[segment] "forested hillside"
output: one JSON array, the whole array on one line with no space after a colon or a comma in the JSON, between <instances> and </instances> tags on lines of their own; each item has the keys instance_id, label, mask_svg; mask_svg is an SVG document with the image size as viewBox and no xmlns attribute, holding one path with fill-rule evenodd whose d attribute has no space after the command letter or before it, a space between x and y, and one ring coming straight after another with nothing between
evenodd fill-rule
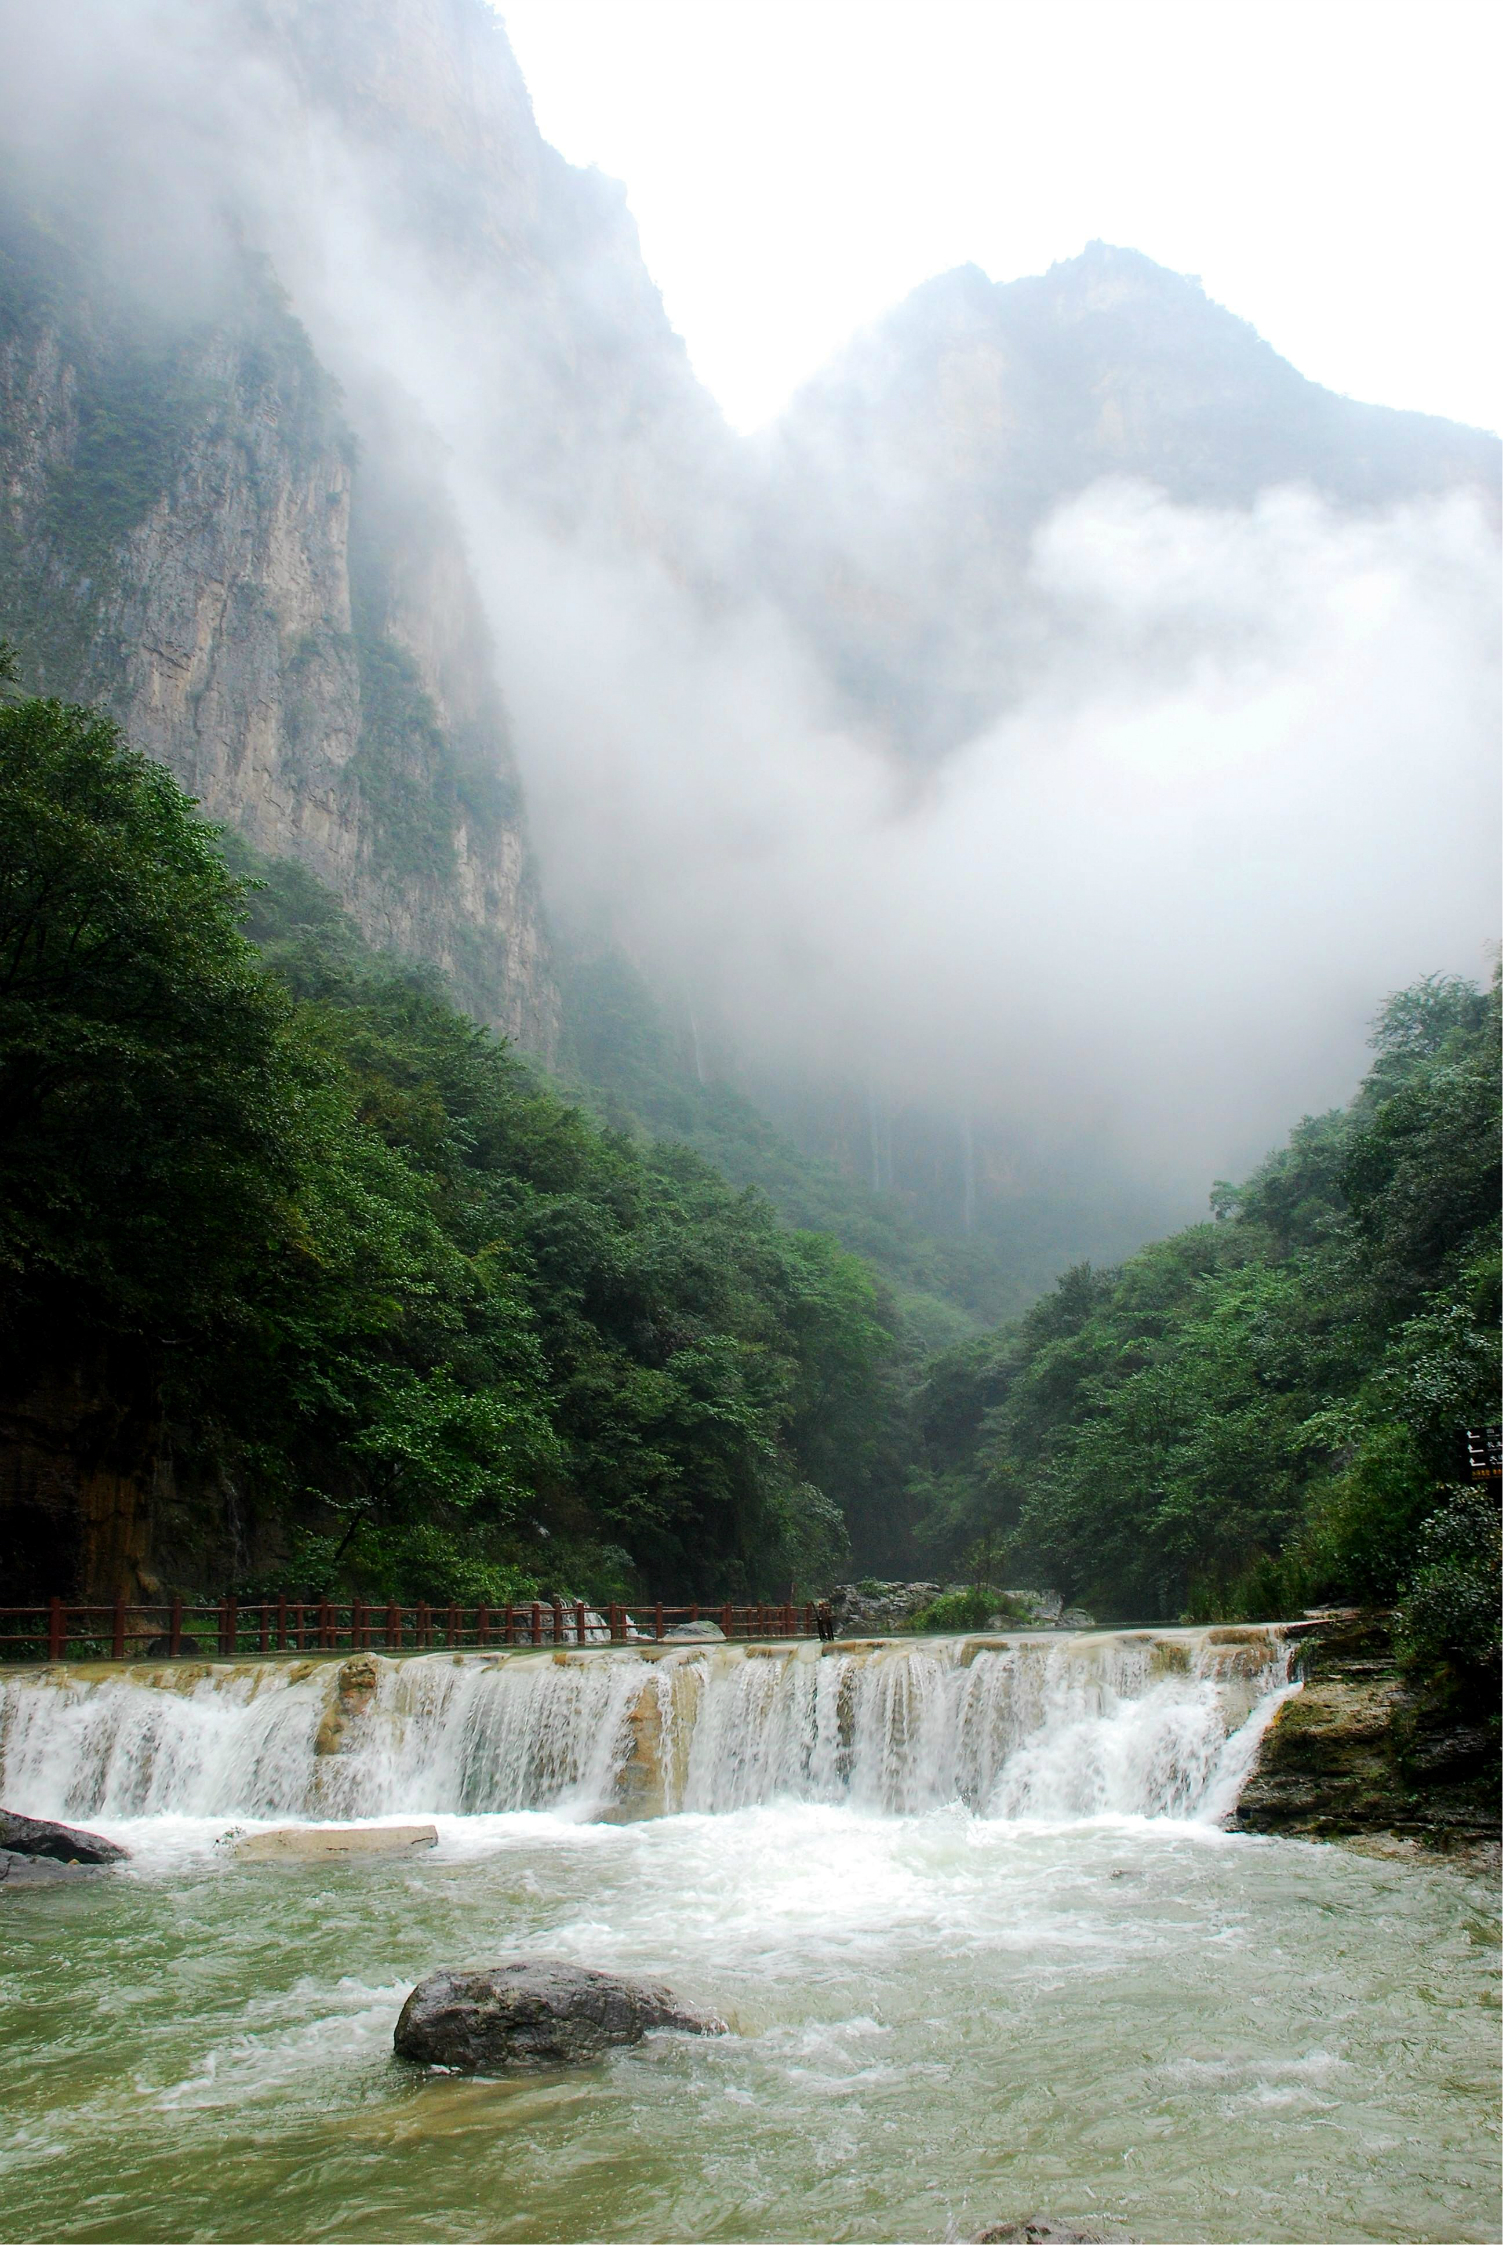
<instances>
[{"instance_id":1,"label":"forested hillside","mask_svg":"<svg viewBox=\"0 0 1503 2245\"><path fill-rule=\"evenodd\" d=\"M26 1595L147 1581L159 1563L179 1581L358 1586L375 1595L506 1597L543 1585L599 1596L649 1583L707 1596L823 1582L846 1550L841 1505L859 1509L892 1341L892 1312L870 1271L826 1236L785 1228L759 1193L732 1188L688 1147L634 1142L570 1107L417 971L371 955L327 891L290 864L247 891L187 798L97 713L32 698L0 712L0 962L0 1250L6 1266L7 1579Z\"/></svg>"},{"instance_id":2,"label":"forested hillside","mask_svg":"<svg viewBox=\"0 0 1503 2245\"><path fill-rule=\"evenodd\" d=\"M1374 1065L1350 1108L1307 1120L1243 1187L1217 1186L1212 1217L1107 1271L1074 1268L1016 1324L953 1342L940 1295L964 1279L939 1250L793 1154L735 1094L677 1085L640 992L588 1016L614 1025L613 1092L567 1095L452 1005L437 974L370 951L339 903L309 875L205 824L173 781L94 710L17 697L0 711L0 1251L4 1261L5 1568L19 1596L173 1585L500 1599L534 1592L720 1595L820 1590L849 1565L1046 1586L1108 1617L1275 1616L1327 1598L1386 1603L1430 1584L1441 1630L1491 1631L1497 1530L1486 1500L1463 1490L1462 1430L1495 1420L1498 1367L1498 991L1437 977L1388 999L1377 1022ZM868 1259L782 1217L746 1175L763 1174L825 1226L865 1227Z\"/></svg>"},{"instance_id":3,"label":"forested hillside","mask_svg":"<svg viewBox=\"0 0 1503 2245\"><path fill-rule=\"evenodd\" d=\"M1431 978L1388 999L1375 1024L1373 1067L1349 1108L1305 1119L1244 1186L1215 1188L1212 1220L1150 1246L1116 1270L1073 1269L1017 1324L952 1351L932 1364L916 1406L922 1462L913 1475L920 1543L933 1560L957 1566L964 1555L1048 1582L1104 1614L1139 1617L1280 1615L1324 1598L1389 1603L1426 1569L1452 1570L1456 1626L1496 1635L1497 1506L1481 1493L1441 1494L1464 1479L1463 1429L1496 1423L1499 1367L1498 980L1488 995L1458 978Z\"/></svg>"}]
</instances>

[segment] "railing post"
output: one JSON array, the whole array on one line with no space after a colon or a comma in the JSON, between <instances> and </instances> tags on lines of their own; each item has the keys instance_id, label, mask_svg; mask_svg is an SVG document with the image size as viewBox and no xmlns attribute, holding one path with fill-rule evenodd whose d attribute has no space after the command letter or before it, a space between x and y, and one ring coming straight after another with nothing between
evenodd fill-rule
<instances>
[{"instance_id":1,"label":"railing post","mask_svg":"<svg viewBox=\"0 0 1503 2245\"><path fill-rule=\"evenodd\" d=\"M555 1646L565 1641L565 1630L562 1601L555 1595L551 1601L552 1627L552 1640Z\"/></svg>"},{"instance_id":2,"label":"railing post","mask_svg":"<svg viewBox=\"0 0 1503 2245\"><path fill-rule=\"evenodd\" d=\"M125 1647L126 1611L124 1597L117 1597L114 1603L112 1641L112 1659L121 1660L125 1655Z\"/></svg>"},{"instance_id":3,"label":"railing post","mask_svg":"<svg viewBox=\"0 0 1503 2245\"><path fill-rule=\"evenodd\" d=\"M505 1645L511 1646L515 1644L515 1612L512 1603L507 1602L504 1608L503 1623L503 1633Z\"/></svg>"},{"instance_id":4,"label":"railing post","mask_svg":"<svg viewBox=\"0 0 1503 2245\"><path fill-rule=\"evenodd\" d=\"M610 1641L614 1643L620 1641L622 1631L619 1604L613 1600L608 1602L607 1613L607 1622Z\"/></svg>"},{"instance_id":5,"label":"railing post","mask_svg":"<svg viewBox=\"0 0 1503 2245\"><path fill-rule=\"evenodd\" d=\"M734 1617L733 1608L730 1602L726 1602L723 1606L721 1612L721 1626L724 1637L728 1640L734 1635Z\"/></svg>"},{"instance_id":6,"label":"railing post","mask_svg":"<svg viewBox=\"0 0 1503 2245\"><path fill-rule=\"evenodd\" d=\"M285 1593L280 1593L277 1600L276 1641L278 1650L284 1651L288 1649L288 1603Z\"/></svg>"},{"instance_id":7,"label":"railing post","mask_svg":"<svg viewBox=\"0 0 1503 2245\"><path fill-rule=\"evenodd\" d=\"M386 1645L388 1650L400 1649L402 1632L400 1608L395 1602L389 1602L386 1613Z\"/></svg>"},{"instance_id":8,"label":"railing post","mask_svg":"<svg viewBox=\"0 0 1503 2245\"><path fill-rule=\"evenodd\" d=\"M489 1642L489 1632L490 1610L488 1606L482 1604L476 1610L476 1629L477 1645L481 1647L487 1646Z\"/></svg>"},{"instance_id":9,"label":"railing post","mask_svg":"<svg viewBox=\"0 0 1503 2245\"><path fill-rule=\"evenodd\" d=\"M224 1602L226 1634L226 1657L233 1659L236 1655L238 1647L238 1602L233 1596L227 1596Z\"/></svg>"},{"instance_id":10,"label":"railing post","mask_svg":"<svg viewBox=\"0 0 1503 2245\"><path fill-rule=\"evenodd\" d=\"M182 1625L183 1613L183 1603L180 1596L175 1596L171 1602L169 1626L169 1656L174 1658L180 1656L183 1631Z\"/></svg>"},{"instance_id":11,"label":"railing post","mask_svg":"<svg viewBox=\"0 0 1503 2245\"><path fill-rule=\"evenodd\" d=\"M447 1641L449 1650L459 1649L460 1627L460 1609L452 1603L448 1609L447 1628Z\"/></svg>"},{"instance_id":12,"label":"railing post","mask_svg":"<svg viewBox=\"0 0 1503 2245\"><path fill-rule=\"evenodd\" d=\"M416 1608L415 1631L416 1646L420 1652L428 1649L429 1627L429 1610L426 1602L420 1601Z\"/></svg>"},{"instance_id":13,"label":"railing post","mask_svg":"<svg viewBox=\"0 0 1503 2245\"><path fill-rule=\"evenodd\" d=\"M269 1638L270 1634L268 1606L263 1596L258 1608L258 1641L260 1654L265 1655L269 1650Z\"/></svg>"},{"instance_id":14,"label":"railing post","mask_svg":"<svg viewBox=\"0 0 1503 2245\"><path fill-rule=\"evenodd\" d=\"M533 1601L530 1608L531 1641L535 1646L542 1644L542 1609L539 1602Z\"/></svg>"},{"instance_id":15,"label":"railing post","mask_svg":"<svg viewBox=\"0 0 1503 2245\"><path fill-rule=\"evenodd\" d=\"M654 1615L654 1632L656 1641L661 1642L664 1638L664 1628L663 1605L661 1600L655 1602Z\"/></svg>"},{"instance_id":16,"label":"railing post","mask_svg":"<svg viewBox=\"0 0 1503 2245\"><path fill-rule=\"evenodd\" d=\"M62 1660L66 1641L63 1609L61 1598L53 1597L49 1603L48 1636L48 1656L51 1661Z\"/></svg>"},{"instance_id":17,"label":"railing post","mask_svg":"<svg viewBox=\"0 0 1503 2245\"><path fill-rule=\"evenodd\" d=\"M586 1641L586 1607L583 1600L576 1600L574 1609L576 1642L582 1646Z\"/></svg>"}]
</instances>

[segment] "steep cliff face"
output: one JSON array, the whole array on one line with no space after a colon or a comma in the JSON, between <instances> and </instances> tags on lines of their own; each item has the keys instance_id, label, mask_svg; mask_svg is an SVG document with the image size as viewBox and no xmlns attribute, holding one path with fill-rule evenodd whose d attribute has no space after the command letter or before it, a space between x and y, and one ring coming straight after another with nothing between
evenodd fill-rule
<instances>
[{"instance_id":1,"label":"steep cliff face","mask_svg":"<svg viewBox=\"0 0 1503 2245\"><path fill-rule=\"evenodd\" d=\"M19 646L29 683L110 707L139 746L163 760L206 810L269 854L297 858L344 897L368 938L439 965L471 1011L536 1051L552 1050L557 1006L505 723L458 534L432 496L415 516L376 459L361 464L335 389L262 272L248 261L194 320L167 320L117 296L79 249L14 216L7 228L0 354L0 533L4 564L0 629Z\"/></svg>"},{"instance_id":2,"label":"steep cliff face","mask_svg":"<svg viewBox=\"0 0 1503 2245\"><path fill-rule=\"evenodd\" d=\"M734 569L746 529L733 495L745 490L745 463L715 403L698 382L645 263L622 185L568 163L543 139L497 12L483 0L351 0L338 8L296 0L259 0L238 10L246 49L287 86L306 135L332 151L333 194L355 239L378 247L382 279L431 322L430 335L402 338L403 370L462 427L465 457L485 472L495 495L559 534L597 548L650 552L681 577L714 588ZM259 222L294 297L334 301L326 266L307 263L320 231L262 192Z\"/></svg>"}]
</instances>

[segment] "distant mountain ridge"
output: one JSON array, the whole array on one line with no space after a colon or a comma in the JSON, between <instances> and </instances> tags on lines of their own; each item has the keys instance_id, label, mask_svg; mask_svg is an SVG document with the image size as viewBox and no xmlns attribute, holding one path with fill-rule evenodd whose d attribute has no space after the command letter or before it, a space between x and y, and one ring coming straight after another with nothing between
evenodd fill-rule
<instances>
[{"instance_id":1,"label":"distant mountain ridge","mask_svg":"<svg viewBox=\"0 0 1503 2245\"><path fill-rule=\"evenodd\" d=\"M762 443L762 570L854 707L918 753L939 753L988 720L1026 674L1041 620L1024 574L1032 538L1051 511L1104 478L1140 478L1184 505L1245 508L1270 486L1304 485L1344 508L1380 507L1465 486L1480 491L1496 513L1501 451L1496 437L1430 416L1354 402L1305 379L1244 321L1209 298L1199 284L1134 251L1096 242L1043 275L996 285L974 264L931 279L853 341L796 396Z\"/></svg>"},{"instance_id":2,"label":"distant mountain ridge","mask_svg":"<svg viewBox=\"0 0 1503 2245\"><path fill-rule=\"evenodd\" d=\"M0 632L18 643L28 684L105 701L206 805L264 852L297 859L346 900L365 936L440 966L464 1007L546 1058L590 1043L566 1022L511 742L522 697L515 645L538 625L530 582L506 638L486 541L565 557L547 653L557 673L589 674L602 615L642 597L651 619L611 677L618 710L650 664L684 659L685 739L696 743L696 662L730 644L728 701L757 699L769 648L771 721L847 727L922 764L944 758L1029 691L1060 622L1030 565L1049 517L1104 480L1132 478L1186 507L1247 509L1269 485L1302 483L1342 510L1381 509L1464 488L1496 510L1500 445L1482 432L1340 398L1308 381L1194 281L1101 242L1038 277L996 285L973 265L933 278L847 346L759 440L737 439L696 377L643 260L624 190L544 142L498 16L481 0L76 0L77 14L129 36L102 64L47 18L0 0L15 85L3 132L18 148L0 294ZM894 1136L875 1054L830 1059L831 1081L781 1104L764 1075L761 1102L811 1151L938 1230L1051 1195L943 1099ZM214 225L212 302L163 309L151 292ZM656 878L612 831L600 861L601 922ZM1119 1251L1112 1227L1072 1216L1036 1259ZM738 756L741 738L709 693L704 755ZM782 700L787 636L761 627L788 624L814 690ZM60 123L47 71L96 76ZM734 1078L733 1027L717 1048Z\"/></svg>"}]
</instances>

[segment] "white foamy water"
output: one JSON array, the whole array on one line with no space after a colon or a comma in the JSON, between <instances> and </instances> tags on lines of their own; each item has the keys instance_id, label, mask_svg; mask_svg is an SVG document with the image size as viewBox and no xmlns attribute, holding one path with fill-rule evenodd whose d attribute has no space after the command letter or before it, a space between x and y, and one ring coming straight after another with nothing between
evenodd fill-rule
<instances>
[{"instance_id":1,"label":"white foamy water","mask_svg":"<svg viewBox=\"0 0 1503 2245\"><path fill-rule=\"evenodd\" d=\"M124 1872L0 1896L0 2235L62 2241L200 2238L213 2245L419 2237L453 2245L721 2239L774 2245L953 2240L1031 2212L1111 2220L1156 2245L1482 2240L1496 2236L1494 1933L1488 1898L1447 1873L1220 1830L1288 1676L1280 1633L1254 1629L712 1650L165 1667L11 1675L0 1711L5 1797L16 1806L96 1822L133 1851ZM530 1955L650 1975L730 2019L724 2039L658 2035L581 2070L492 2081L429 2076L392 2058L392 2027L413 1982L434 1969ZM247 1863L217 1844L231 1820L423 1814L438 1826L431 1853L357 1862Z\"/></svg>"},{"instance_id":2,"label":"white foamy water","mask_svg":"<svg viewBox=\"0 0 1503 2245\"><path fill-rule=\"evenodd\" d=\"M1262 1704L1287 1684L1288 1645L1272 1628L1091 1634L1060 1639L938 1639L824 1650L811 1646L681 1648L655 1657L624 1648L537 1654L167 1664L123 1670L57 1668L8 1678L0 1688L0 1792L11 1807L61 1817L323 1817L557 1809L584 1818L735 1810L783 1798L914 1815L953 1801L984 1817L1061 1819L1107 1813L1188 1818L1232 1808Z\"/></svg>"}]
</instances>

